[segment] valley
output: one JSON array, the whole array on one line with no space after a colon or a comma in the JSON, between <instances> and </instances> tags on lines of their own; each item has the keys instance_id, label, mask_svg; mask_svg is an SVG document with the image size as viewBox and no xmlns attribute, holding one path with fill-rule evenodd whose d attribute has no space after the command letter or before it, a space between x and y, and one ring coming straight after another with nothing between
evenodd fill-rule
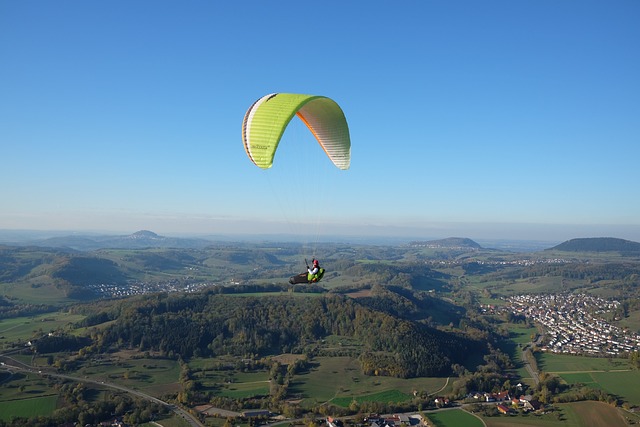
<instances>
[{"instance_id":1,"label":"valley","mask_svg":"<svg viewBox=\"0 0 640 427\"><path fill-rule=\"evenodd\" d=\"M328 271L320 285L290 285L285 281L308 256L307 248L289 243L213 243L203 248L100 248L88 251L38 247L0 246L2 279L0 283L0 402L11 411L0 416L1 423L12 425L47 425L45 419L101 421L96 408L127 388L169 404L150 407L141 395L125 394L117 398L121 407L104 408L129 423L161 418L168 425L180 425L185 419L172 411L172 406L188 412L204 425L221 426L231 418L215 416L215 408L240 414L258 410L257 418L239 416L233 423L263 423L275 416L313 421L327 416L344 417L347 423L356 423L360 414L410 412L426 415L443 406L461 406L476 413L489 425L503 416L528 423L540 418L542 425L560 425L573 412L566 405L588 399L607 403L633 422L640 399L633 386L640 377L637 339L615 348L620 339L610 336L615 329L636 337L640 329L640 257L626 253L548 250L522 253L488 249L457 240L393 246L322 244L315 253ZM560 337L552 326L558 314L541 301L579 299L582 323L610 333L600 343L572 350L570 357L551 351L575 332ZM509 402L508 415L501 415L495 402L477 407L473 393L505 393L511 399L527 397L542 404L547 415L528 411L524 403ZM30 404L40 407L39 419L31 419ZM560 369L561 357L573 358Z\"/></svg>"}]
</instances>

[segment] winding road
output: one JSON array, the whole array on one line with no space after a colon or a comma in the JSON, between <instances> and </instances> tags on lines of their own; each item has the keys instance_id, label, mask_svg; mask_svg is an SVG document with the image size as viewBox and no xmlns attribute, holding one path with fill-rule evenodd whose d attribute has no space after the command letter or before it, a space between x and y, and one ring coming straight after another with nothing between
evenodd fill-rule
<instances>
[{"instance_id":1,"label":"winding road","mask_svg":"<svg viewBox=\"0 0 640 427\"><path fill-rule=\"evenodd\" d=\"M11 373L19 371L34 373L40 375L45 375L85 383L96 385L102 387L106 387L121 391L164 406L170 409L180 417L184 419L191 427L205 427L194 415L178 406L164 401L141 391L128 388L117 384L104 382L91 379L55 373L47 370L36 370L32 367L10 357L5 354L0 356L0 360L4 364L0 367Z\"/></svg>"}]
</instances>

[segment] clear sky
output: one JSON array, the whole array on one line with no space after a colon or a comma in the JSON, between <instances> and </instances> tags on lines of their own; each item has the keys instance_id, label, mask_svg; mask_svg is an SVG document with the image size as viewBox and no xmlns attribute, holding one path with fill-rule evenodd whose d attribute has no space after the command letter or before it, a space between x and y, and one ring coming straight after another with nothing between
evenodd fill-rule
<instances>
[{"instance_id":1,"label":"clear sky","mask_svg":"<svg viewBox=\"0 0 640 427\"><path fill-rule=\"evenodd\" d=\"M51 229L132 232L145 228L161 234L270 233L291 230L291 223L305 222L312 214L324 233L405 235L414 238L462 237L561 240L577 237L618 237L640 242L640 2L636 0L372 1L76 1L0 0L0 229ZM260 96L274 92L306 93L331 97L344 109L353 142L350 171L327 170L328 159L310 150L318 148L302 127L294 123L284 136L272 170L261 171L246 158L241 139L241 124L246 109ZM283 199L314 208L296 218Z\"/></svg>"}]
</instances>

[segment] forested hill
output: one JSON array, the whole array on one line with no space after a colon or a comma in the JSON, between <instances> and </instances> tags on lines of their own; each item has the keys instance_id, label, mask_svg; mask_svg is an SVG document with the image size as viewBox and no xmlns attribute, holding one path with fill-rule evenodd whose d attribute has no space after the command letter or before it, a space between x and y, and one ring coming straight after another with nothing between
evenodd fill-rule
<instances>
[{"instance_id":1,"label":"forested hill","mask_svg":"<svg viewBox=\"0 0 640 427\"><path fill-rule=\"evenodd\" d=\"M103 322L109 318L118 320L98 334L96 343L102 351L124 347L147 351L158 351L169 357L214 356L228 354L244 356L252 354L262 356L291 352L312 354L319 351L321 340L330 335L350 337L361 344L353 350L359 356L363 373L401 377L434 376L450 374L452 364L463 364L469 354L481 352L482 344L428 327L423 324L397 318L361 305L356 300L336 295L314 296L309 295L243 296L220 295L209 291L194 294L164 294L121 302L117 310L95 314L88 319L87 326Z\"/></svg>"},{"instance_id":2,"label":"forested hill","mask_svg":"<svg viewBox=\"0 0 640 427\"><path fill-rule=\"evenodd\" d=\"M616 238L576 238L560 244L547 250L553 250L573 252L619 252L623 254L640 254L640 243Z\"/></svg>"}]
</instances>

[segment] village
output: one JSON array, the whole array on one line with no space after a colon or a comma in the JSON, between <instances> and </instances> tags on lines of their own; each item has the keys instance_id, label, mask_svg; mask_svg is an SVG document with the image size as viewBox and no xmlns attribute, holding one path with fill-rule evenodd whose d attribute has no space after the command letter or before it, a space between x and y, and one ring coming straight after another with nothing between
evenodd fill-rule
<instances>
[{"instance_id":1,"label":"village","mask_svg":"<svg viewBox=\"0 0 640 427\"><path fill-rule=\"evenodd\" d=\"M545 330L545 338L539 349L549 352L582 355L622 357L631 352L640 350L640 335L631 331L620 328L609 323L602 318L605 313L611 313L619 308L620 303L614 300L608 301L595 296L583 294L542 294L540 295L519 295L506 298L507 304L506 308L515 314L524 316L544 326Z\"/></svg>"},{"instance_id":2,"label":"village","mask_svg":"<svg viewBox=\"0 0 640 427\"><path fill-rule=\"evenodd\" d=\"M87 285L87 287L100 297L105 298L122 298L131 296L157 292L181 292L190 293L198 291L215 284L206 282L194 283L185 283L177 279L173 279L163 282L150 282L134 281L123 284L108 284L104 283L93 285Z\"/></svg>"}]
</instances>

